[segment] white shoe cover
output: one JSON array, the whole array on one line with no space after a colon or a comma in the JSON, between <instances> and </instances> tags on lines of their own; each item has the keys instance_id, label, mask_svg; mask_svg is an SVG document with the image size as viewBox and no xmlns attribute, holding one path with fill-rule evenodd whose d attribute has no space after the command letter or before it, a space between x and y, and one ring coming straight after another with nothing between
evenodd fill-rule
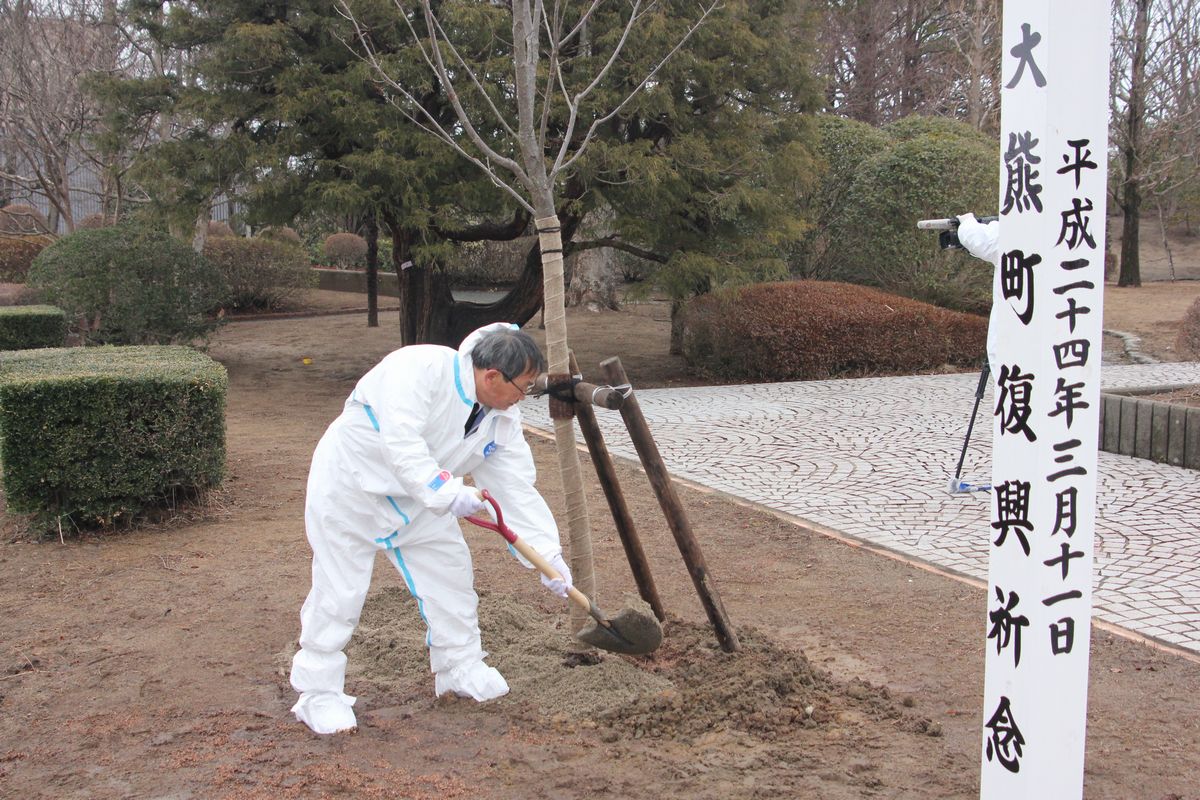
<instances>
[{"instance_id":1,"label":"white shoe cover","mask_svg":"<svg viewBox=\"0 0 1200 800\"><path fill-rule=\"evenodd\" d=\"M352 730L357 727L356 718L352 708L356 698L340 692L323 691L302 693L299 700L291 709L297 719L307 725L315 734L330 734Z\"/></svg>"},{"instance_id":2,"label":"white shoe cover","mask_svg":"<svg viewBox=\"0 0 1200 800\"><path fill-rule=\"evenodd\" d=\"M509 692L509 686L501 674L494 668L480 660L465 664L461 664L435 675L435 694L439 697L448 691L460 696L468 697L481 702L501 697Z\"/></svg>"}]
</instances>

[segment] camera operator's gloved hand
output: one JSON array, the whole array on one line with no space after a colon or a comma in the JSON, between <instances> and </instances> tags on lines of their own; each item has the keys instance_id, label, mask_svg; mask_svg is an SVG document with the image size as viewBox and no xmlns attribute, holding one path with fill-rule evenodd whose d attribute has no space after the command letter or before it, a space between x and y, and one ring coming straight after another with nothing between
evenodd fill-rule
<instances>
[{"instance_id":1,"label":"camera operator's gloved hand","mask_svg":"<svg viewBox=\"0 0 1200 800\"><path fill-rule=\"evenodd\" d=\"M449 506L449 512L454 516L459 518L471 515L483 509L486 504L479 490L470 486L463 486L451 502Z\"/></svg>"},{"instance_id":2,"label":"camera operator's gloved hand","mask_svg":"<svg viewBox=\"0 0 1200 800\"><path fill-rule=\"evenodd\" d=\"M542 584L558 597L565 599L568 595L568 589L573 587L571 571L560 554L546 560L562 576L562 580L555 580L544 575L540 575Z\"/></svg>"}]
</instances>

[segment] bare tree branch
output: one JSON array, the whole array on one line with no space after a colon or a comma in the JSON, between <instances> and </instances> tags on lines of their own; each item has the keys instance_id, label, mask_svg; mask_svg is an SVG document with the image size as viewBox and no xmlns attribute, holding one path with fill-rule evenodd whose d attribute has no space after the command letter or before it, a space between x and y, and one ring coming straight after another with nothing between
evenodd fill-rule
<instances>
[{"instance_id":1,"label":"bare tree branch","mask_svg":"<svg viewBox=\"0 0 1200 800\"><path fill-rule=\"evenodd\" d=\"M646 260L661 264L665 264L669 259L665 255L636 246L621 239L616 234L600 238L572 242L572 252L602 248L609 248L631 254Z\"/></svg>"},{"instance_id":2,"label":"bare tree branch","mask_svg":"<svg viewBox=\"0 0 1200 800\"><path fill-rule=\"evenodd\" d=\"M600 127L619 114L648 83L656 76L658 72L683 46L715 10L721 6L719 0L715 0L707 8L703 9L701 15L675 45L647 74L633 91L607 114L594 120L576 150L575 154L565 161L562 160L566 150L561 148L553 170L554 175L570 168L584 152ZM611 59L604 69L607 73L615 59ZM564 138L564 146L568 140Z\"/></svg>"},{"instance_id":3,"label":"bare tree branch","mask_svg":"<svg viewBox=\"0 0 1200 800\"><path fill-rule=\"evenodd\" d=\"M362 49L360 54L347 40L339 39L349 49L364 58L373 68L381 84L389 88L402 98L404 102L398 102L385 91L388 102L418 128L451 147L454 151L487 174L492 183L512 197L529 213L533 213L533 208L524 194L499 176L487 159L495 156L494 160L505 167L505 162L517 165L509 159L504 159L489 148L483 148L484 158L479 157L465 149L458 141L408 89L393 79L379 59L369 35L343 0L338 0L339 13L351 23L354 28L356 38ZM437 68L433 60L425 54L427 62L436 74ZM417 42L425 55L424 47L418 37Z\"/></svg>"},{"instance_id":4,"label":"bare tree branch","mask_svg":"<svg viewBox=\"0 0 1200 800\"><path fill-rule=\"evenodd\" d=\"M436 22L429 0L422 0L423 7L431 43L430 49L434 60L436 74L464 130L471 141L487 159L495 162L511 172L523 181L524 170L519 163L500 154L484 141L462 105L461 100L443 61L437 33L441 26Z\"/></svg>"},{"instance_id":5,"label":"bare tree branch","mask_svg":"<svg viewBox=\"0 0 1200 800\"><path fill-rule=\"evenodd\" d=\"M446 34L440 22L435 18L440 41L446 46L472 82L499 125L511 136L515 134L505 117L495 105L487 91L474 72L460 54Z\"/></svg>"}]
</instances>

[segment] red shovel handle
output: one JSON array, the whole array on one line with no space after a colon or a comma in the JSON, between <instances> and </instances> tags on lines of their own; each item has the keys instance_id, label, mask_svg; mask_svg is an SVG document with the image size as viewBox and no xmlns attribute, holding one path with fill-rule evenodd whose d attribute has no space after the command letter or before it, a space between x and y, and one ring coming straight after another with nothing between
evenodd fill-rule
<instances>
[{"instance_id":1,"label":"red shovel handle","mask_svg":"<svg viewBox=\"0 0 1200 800\"><path fill-rule=\"evenodd\" d=\"M473 516L466 516L466 520L481 527L497 532L511 544L515 544L518 537L512 530L505 525L502 512L498 503L495 499L487 490L482 490L481 497L492 506L495 522Z\"/></svg>"},{"instance_id":2,"label":"red shovel handle","mask_svg":"<svg viewBox=\"0 0 1200 800\"><path fill-rule=\"evenodd\" d=\"M495 516L495 522L473 516L463 517L467 521L484 528L500 533L513 547L519 553L544 575L553 580L562 580L563 576L526 542L518 537L503 521L503 516L497 501L487 490L482 490L481 497L491 505ZM612 624L592 600L571 585L568 589L568 596L586 610L596 621L607 629L612 629Z\"/></svg>"}]
</instances>

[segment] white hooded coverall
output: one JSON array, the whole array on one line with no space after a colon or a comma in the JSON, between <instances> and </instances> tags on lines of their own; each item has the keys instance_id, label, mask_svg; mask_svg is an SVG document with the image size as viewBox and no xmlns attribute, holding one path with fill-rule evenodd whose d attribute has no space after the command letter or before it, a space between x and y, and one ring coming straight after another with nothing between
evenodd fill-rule
<instances>
[{"instance_id":1,"label":"white hooded coverall","mask_svg":"<svg viewBox=\"0 0 1200 800\"><path fill-rule=\"evenodd\" d=\"M412 345L392 352L362 378L315 449L308 481L305 513L306 535L313 551L312 586L301 611L300 649L292 660L291 683L298 692L343 692L347 659L343 652L357 624L370 583L375 554L383 552L399 571L426 623L431 670L436 673L483 659L471 556L456 518L446 513L466 474L498 499L507 524L547 560L561 553L558 530L550 510L535 488L535 465L522 431L518 406L488 412L474 432L464 436L464 426L476 400L471 350L486 331L510 327L498 322L473 332L457 350L435 345Z\"/></svg>"},{"instance_id":2,"label":"white hooded coverall","mask_svg":"<svg viewBox=\"0 0 1200 800\"><path fill-rule=\"evenodd\" d=\"M986 353L993 381L999 376L997 350L995 315L1004 301L1001 286L999 239L999 222L980 223L974 214L966 214L958 217L960 223L957 233L960 243L973 256L989 262L993 265L993 286L992 293L993 303L989 318L989 324L986 345Z\"/></svg>"}]
</instances>

